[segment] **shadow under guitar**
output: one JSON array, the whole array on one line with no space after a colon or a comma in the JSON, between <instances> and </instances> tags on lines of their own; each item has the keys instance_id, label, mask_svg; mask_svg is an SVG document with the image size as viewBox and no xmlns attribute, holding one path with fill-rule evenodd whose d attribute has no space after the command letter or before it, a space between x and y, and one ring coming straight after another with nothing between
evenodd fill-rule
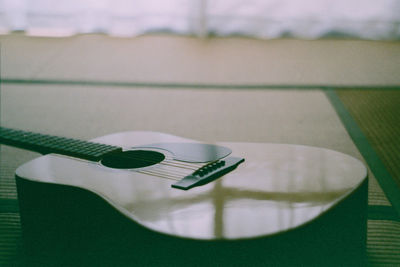
<instances>
[{"instance_id":1,"label":"shadow under guitar","mask_svg":"<svg viewBox=\"0 0 400 267\"><path fill-rule=\"evenodd\" d=\"M16 179L20 206L24 245L24 264L31 266L179 266L225 266L310 265L320 266L333 265L366 265L367 196L368 178L363 182L353 193L328 212L304 226L277 235L248 239L210 241L180 238L154 232L132 221L117 211L104 199L89 191L75 187L53 184L33 182L17 176Z\"/></svg>"}]
</instances>

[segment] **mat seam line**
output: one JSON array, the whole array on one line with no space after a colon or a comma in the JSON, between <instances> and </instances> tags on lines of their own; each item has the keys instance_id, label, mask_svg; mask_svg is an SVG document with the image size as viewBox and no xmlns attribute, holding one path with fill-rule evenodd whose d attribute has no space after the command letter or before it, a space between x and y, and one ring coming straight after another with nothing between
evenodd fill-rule
<instances>
[{"instance_id":1,"label":"mat seam line","mask_svg":"<svg viewBox=\"0 0 400 267\"><path fill-rule=\"evenodd\" d=\"M325 91L326 96L334 108L344 126L372 172L398 215L400 214L400 192L394 180L379 157L358 125L336 93L335 90L339 89L341 88L332 88Z\"/></svg>"}]
</instances>

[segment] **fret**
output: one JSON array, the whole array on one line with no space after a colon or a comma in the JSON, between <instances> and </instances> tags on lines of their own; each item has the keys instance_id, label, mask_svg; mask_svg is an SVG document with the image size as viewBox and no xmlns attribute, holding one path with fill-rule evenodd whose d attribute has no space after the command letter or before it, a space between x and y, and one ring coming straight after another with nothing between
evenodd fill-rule
<instances>
[{"instance_id":1,"label":"fret","mask_svg":"<svg viewBox=\"0 0 400 267\"><path fill-rule=\"evenodd\" d=\"M42 154L55 153L89 160L94 161L98 161L107 154L122 151L121 147L73 139L62 137L53 136L6 128L0 126L0 143L34 151Z\"/></svg>"}]
</instances>

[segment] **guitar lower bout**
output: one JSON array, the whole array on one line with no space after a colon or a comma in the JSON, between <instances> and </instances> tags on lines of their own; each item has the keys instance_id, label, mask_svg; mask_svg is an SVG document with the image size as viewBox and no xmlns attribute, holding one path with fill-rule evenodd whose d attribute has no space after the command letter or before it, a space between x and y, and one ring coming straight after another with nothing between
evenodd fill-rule
<instances>
[{"instance_id":1,"label":"guitar lower bout","mask_svg":"<svg viewBox=\"0 0 400 267\"><path fill-rule=\"evenodd\" d=\"M166 134L151 132L124 132L97 138L93 142L124 148L119 156L105 157L101 163L50 154L33 160L19 167L16 172L23 233L28 253L40 263L46 262L47 250L58 256L52 260L64 260L69 263L93 261L97 263L101 260L107 265L117 258L121 260L120 264L159 265L171 264L185 266L194 262L200 265L236 265L300 264L358 264L365 259L367 197L368 180L365 166L358 160L342 153L326 149L296 145L258 143L219 143L205 147L197 141ZM217 179L185 191L170 187L187 177L206 167L202 177L210 175L229 158L239 164ZM189 155L195 146L211 148L221 147L223 152L211 152L204 155L214 155L211 161L205 161L203 157ZM118 159L126 156L140 159L133 167ZM184 154L170 148L182 143ZM199 252L208 257L198 257ZM117 168L121 171L108 171Z\"/></svg>"}]
</instances>

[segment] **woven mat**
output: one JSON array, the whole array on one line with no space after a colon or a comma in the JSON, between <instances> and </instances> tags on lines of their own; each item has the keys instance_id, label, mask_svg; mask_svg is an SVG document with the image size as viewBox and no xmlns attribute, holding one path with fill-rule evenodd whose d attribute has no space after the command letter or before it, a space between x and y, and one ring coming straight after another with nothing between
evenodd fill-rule
<instances>
[{"instance_id":1,"label":"woven mat","mask_svg":"<svg viewBox=\"0 0 400 267\"><path fill-rule=\"evenodd\" d=\"M394 180L400 189L400 100L400 90L338 90L337 93L340 98L367 138L370 144L377 153Z\"/></svg>"},{"instance_id":2,"label":"woven mat","mask_svg":"<svg viewBox=\"0 0 400 267\"><path fill-rule=\"evenodd\" d=\"M254 141L263 141L262 138L274 141L291 141L297 143L321 146L325 143L328 148L335 144L329 143L333 138L323 137L333 133L336 142L349 137L340 135L340 131L334 132L340 125L336 123L337 118L331 117L330 106L326 111L327 117L321 115L324 111L329 102L318 92L297 91L283 92L274 91L266 93L252 93L253 97L237 92L232 92L228 95L236 101L240 99L243 103L252 103L255 114L265 107L261 103L270 103L264 108L268 112L268 107L274 109L281 108L278 113L260 115L267 123L268 129L260 129L256 132L251 132ZM18 264L21 233L14 176L14 172L17 167L28 160L37 156L37 154L5 146L0 146L0 266ZM374 266L389 264L400 265L400 225L399 218L376 180L371 178L369 185L369 212L367 244L369 263ZM21 121L21 126L38 117L30 110L20 112L18 116L11 112L18 102L11 105L15 93L15 99L20 99L17 88L10 88L7 95L10 105L5 105L8 114L4 114L3 119L11 121ZM168 91L172 102L182 96L184 100L204 97L203 102L209 102L213 97L208 98L208 94L201 91L193 91L189 92L181 91ZM351 91L337 92L344 104L356 107L356 104L348 101L350 99L357 103L357 97L347 98L351 96ZM136 90L135 96L145 96L148 104L147 95L161 95L161 91ZM247 133L237 132L229 138L236 139L245 138ZM24 94L32 92L31 98L38 96L33 90L40 90L30 86L30 91L20 90ZM280 127L281 122L294 117L294 123ZM220 134L226 135L230 132L210 132L208 138L212 138ZM157 130L168 132L168 127L177 127L164 123L163 127ZM109 127L118 130L124 125L114 125L110 123ZM346 141L340 146L341 150L349 149ZM84 91L83 96L92 94L93 88ZM356 119L359 112L365 112L361 109L351 113ZM55 102L54 106L48 106L54 113L58 112ZM175 116L175 123L181 120L185 122L186 118ZM225 91L222 95L227 102L226 107L232 106L227 99ZM62 117L65 107L61 107L57 118ZM150 117L143 121L149 123L158 119ZM74 91L72 89L66 92L74 99ZM121 92L115 91L113 95L121 94L125 97L126 91ZM178 128L183 132L178 134L189 137L185 133L183 128ZM221 102L217 101L215 105L217 111ZM99 129L91 128L86 130L96 132ZM61 91L53 93L59 98ZM181 114L181 110L177 110L173 115ZM91 117L82 119L83 123L88 121ZM279 132L286 132L288 136L282 136ZM315 129L310 130L309 125L315 125ZM102 125L94 120L93 125ZM228 117L231 113L225 113L223 117ZM247 121L246 117L240 118L243 122ZM43 123L42 127L46 130L47 125ZM208 114L202 114L205 118L209 118ZM91 136L91 132L81 133ZM50 131L54 124L49 123ZM234 127L230 124L223 128ZM219 92L215 92L211 95L219 95ZM320 128L323 122L326 128ZM47 91L48 96L54 91ZM208 132L201 132L205 137ZM31 106L32 110L38 106ZM61 128L63 124L56 124ZM140 126L151 127L145 124ZM262 135L256 135L260 133L267 133ZM242 114L240 109L237 114ZM79 117L74 120L79 122ZM83 90L77 90L77 94ZM101 93L100 89L95 93ZM322 112L316 113L316 109ZM216 113L212 109L211 114ZM135 115L135 111L129 114ZM311 104L307 101L312 99ZM381 111L378 107L376 112ZM103 122L107 119L102 117ZM249 121L248 127L252 126ZM290 105L288 109L285 105ZM313 116L317 116L308 121ZM213 119L218 122L218 118ZM366 131L361 125L362 130ZM100 101L96 99L92 101Z\"/></svg>"},{"instance_id":3,"label":"woven mat","mask_svg":"<svg viewBox=\"0 0 400 267\"><path fill-rule=\"evenodd\" d=\"M391 205L384 208L385 204L371 198L372 196L370 191L370 204L377 205L376 207L370 207L369 218L374 220L369 220L368 225L368 252L370 263L374 265L388 264L397 266L400 265L400 222L399 218L400 176L400 90L346 90L336 90L337 95L352 119L354 119L355 125L348 125L348 131L356 131L353 127L360 129L362 134L356 133L352 136L360 151L367 160L369 166L388 197ZM363 137L366 141L362 141Z\"/></svg>"}]
</instances>

